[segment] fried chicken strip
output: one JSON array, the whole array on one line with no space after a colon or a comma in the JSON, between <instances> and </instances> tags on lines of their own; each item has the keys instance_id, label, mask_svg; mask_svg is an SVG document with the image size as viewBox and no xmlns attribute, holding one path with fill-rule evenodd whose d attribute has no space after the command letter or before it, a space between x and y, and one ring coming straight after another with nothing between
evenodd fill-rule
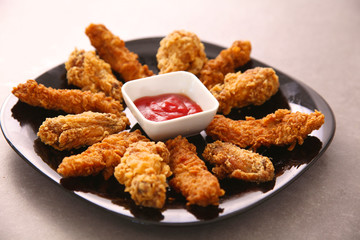
<instances>
[{"instance_id":1,"label":"fried chicken strip","mask_svg":"<svg viewBox=\"0 0 360 240\"><path fill-rule=\"evenodd\" d=\"M90 24L86 29L85 33L89 38L92 45L96 50L99 55L103 60L111 65L112 69L118 72L123 77L124 81L128 81L145 77L152 76L153 72L149 69L147 65L142 65L138 60L138 55L128 50L125 45L124 41L122 40L107 29L104 25L100 24Z\"/></svg>"},{"instance_id":2,"label":"fried chicken strip","mask_svg":"<svg viewBox=\"0 0 360 240\"><path fill-rule=\"evenodd\" d=\"M261 119L255 119L252 117L248 117L244 120L235 121L222 115L216 115L212 121L206 129L206 134L214 139L232 143L242 148L250 147L255 151L258 147L263 146L268 147L272 145L283 146L289 146L288 150L292 150L297 144L302 145L305 139L312 131L320 128L324 122L324 115L318 111L309 114L298 112L291 112L286 109L280 109L273 113L268 115Z\"/></svg>"},{"instance_id":3,"label":"fried chicken strip","mask_svg":"<svg viewBox=\"0 0 360 240\"><path fill-rule=\"evenodd\" d=\"M94 93L99 92L103 92L107 95L121 102L122 102L122 95L121 91L122 83L116 79L112 72L110 65L103 60L98 57L94 51L89 51L79 50L75 49L70 55L68 60L65 65L67 71L67 75L68 83L80 87L84 91L88 90Z\"/></svg>"},{"instance_id":4,"label":"fried chicken strip","mask_svg":"<svg viewBox=\"0 0 360 240\"><path fill-rule=\"evenodd\" d=\"M143 136L139 130L132 132L123 132L115 134L110 135L102 140L102 141L93 145L88 148L83 152L79 154L70 156L63 159L62 163L61 163L56 171L64 177L85 176L96 175L103 171L104 177L106 180L112 175L115 167L121 162L121 158L130 144L140 141L150 141L144 136Z\"/></svg>"},{"instance_id":5,"label":"fried chicken strip","mask_svg":"<svg viewBox=\"0 0 360 240\"><path fill-rule=\"evenodd\" d=\"M224 78L227 73L234 73L235 69L245 64L250 60L251 44L249 41L235 41L230 48L221 51L219 55L214 59L209 60L204 66L200 73L200 79L207 88L210 89L217 84L221 84L224 82Z\"/></svg>"},{"instance_id":6,"label":"fried chicken strip","mask_svg":"<svg viewBox=\"0 0 360 240\"><path fill-rule=\"evenodd\" d=\"M172 174L169 165L168 166L170 153L163 142L145 142L141 141L132 144L128 147L124 155L121 159L121 163L115 168L114 174L116 178L120 183L125 185L125 192L129 192L135 203L142 206L156 208L161 208L164 206L166 198L166 189L168 185L166 179Z\"/></svg>"},{"instance_id":7,"label":"fried chicken strip","mask_svg":"<svg viewBox=\"0 0 360 240\"><path fill-rule=\"evenodd\" d=\"M259 154L246 149L242 149L231 143L218 141L216 141L207 145L203 153L204 159L216 166L212 168L212 172L220 179L223 179L227 177L234 178L246 181L257 182L264 182L273 180L274 176L274 167L272 163L268 157L263 156Z\"/></svg>"},{"instance_id":8,"label":"fried chicken strip","mask_svg":"<svg viewBox=\"0 0 360 240\"><path fill-rule=\"evenodd\" d=\"M203 66L207 61L207 59L205 51L205 47L196 34L188 31L182 30L176 30L168 35L160 41L160 46L156 56L159 70L160 70L159 74L167 73L177 71L188 71L196 75L198 75Z\"/></svg>"},{"instance_id":9,"label":"fried chicken strip","mask_svg":"<svg viewBox=\"0 0 360 240\"><path fill-rule=\"evenodd\" d=\"M174 139L171 139L166 142L167 147L170 152L170 168L174 175L174 176L169 183L176 191L181 193L187 199L187 205L195 204L200 206L217 205L219 204L219 197L226 193L221 189L217 178L208 171L204 162L197 155L195 146L187 141L184 137L179 136Z\"/></svg>"},{"instance_id":10,"label":"fried chicken strip","mask_svg":"<svg viewBox=\"0 0 360 240\"><path fill-rule=\"evenodd\" d=\"M71 114L64 116L60 116L53 118L47 118L41 125L37 134L44 143L51 146L60 151L81 148L79 147L89 146L102 140L107 136L124 130L130 123L124 112L119 116L109 113L105 113L85 112L80 114Z\"/></svg>"},{"instance_id":11,"label":"fried chicken strip","mask_svg":"<svg viewBox=\"0 0 360 240\"><path fill-rule=\"evenodd\" d=\"M278 77L272 68L266 68L256 67L256 68L247 70L243 73L239 72L235 73L230 73L225 76L224 83L215 85L210 91L219 102L219 112L221 112L225 115L229 114L232 108L239 108L251 105L261 105L265 102L278 91L279 85Z\"/></svg>"},{"instance_id":12,"label":"fried chicken strip","mask_svg":"<svg viewBox=\"0 0 360 240\"><path fill-rule=\"evenodd\" d=\"M39 84L34 80L28 80L25 84L20 84L13 89L12 93L21 101L33 106L41 107L52 110L61 110L67 113L81 113L87 111L111 113L121 116L121 112L123 111L123 107L121 103L110 97L106 97L104 93L93 93L89 91L83 91L75 89L56 89Z\"/></svg>"}]
</instances>

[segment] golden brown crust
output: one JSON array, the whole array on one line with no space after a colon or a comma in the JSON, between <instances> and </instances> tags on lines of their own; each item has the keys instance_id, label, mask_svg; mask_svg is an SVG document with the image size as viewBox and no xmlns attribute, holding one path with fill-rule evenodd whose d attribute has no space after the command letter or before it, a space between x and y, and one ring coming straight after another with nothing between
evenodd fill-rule
<instances>
[{"instance_id":1,"label":"golden brown crust","mask_svg":"<svg viewBox=\"0 0 360 240\"><path fill-rule=\"evenodd\" d=\"M125 191L130 193L131 197L137 205L156 208L161 208L165 205L167 183L166 179L172 174L169 165L168 166L170 153L163 142L144 142L140 141L130 145L121 159L121 163L115 168L114 174L116 178L120 183L125 185Z\"/></svg>"},{"instance_id":2,"label":"golden brown crust","mask_svg":"<svg viewBox=\"0 0 360 240\"><path fill-rule=\"evenodd\" d=\"M212 171L220 180L227 177L234 178L246 181L257 182L263 182L270 181L274 179L274 167L272 163L269 158L248 150L240 148L233 144L219 141L215 142L207 145L203 153L203 157L208 161L215 166Z\"/></svg>"},{"instance_id":3,"label":"golden brown crust","mask_svg":"<svg viewBox=\"0 0 360 240\"><path fill-rule=\"evenodd\" d=\"M168 35L160 41L160 46L156 55L158 63L158 67L160 71L159 74L167 73L177 71L188 71L196 75L200 73L200 71L205 63L207 62L207 58L205 52L205 48L196 34L188 31L182 30L176 30Z\"/></svg>"},{"instance_id":4,"label":"golden brown crust","mask_svg":"<svg viewBox=\"0 0 360 240\"><path fill-rule=\"evenodd\" d=\"M50 145L58 150L67 150L74 149L86 146L89 146L102 140L107 136L124 130L130 123L124 112L119 118L116 114L105 113L85 112L74 115L70 114L65 116L60 116L53 118L47 118L41 125L37 134L43 143Z\"/></svg>"},{"instance_id":5,"label":"golden brown crust","mask_svg":"<svg viewBox=\"0 0 360 240\"><path fill-rule=\"evenodd\" d=\"M239 108L251 105L261 105L278 91L279 85L278 77L272 68L266 68L256 67L256 68L247 70L243 73L240 72L236 73L230 73L225 76L224 83L216 85L211 89L211 92L219 102L219 112L221 112L225 115L229 114L232 108Z\"/></svg>"},{"instance_id":6,"label":"golden brown crust","mask_svg":"<svg viewBox=\"0 0 360 240\"><path fill-rule=\"evenodd\" d=\"M182 195L186 197L187 205L195 204L200 206L217 205L219 204L219 197L226 193L221 189L217 178L208 171L205 164L197 155L195 146L187 141L187 139L179 136L174 139L167 140L166 144L170 152L170 168L174 175L169 184L177 191L182 193Z\"/></svg>"},{"instance_id":7,"label":"golden brown crust","mask_svg":"<svg viewBox=\"0 0 360 240\"><path fill-rule=\"evenodd\" d=\"M99 92L103 92L107 95L121 102L122 102L122 95L121 91L122 83L116 79L112 72L110 65L98 57L94 51L89 51L79 50L75 49L70 55L68 60L65 65L67 71L67 75L68 83L80 87L84 91L88 90L94 93Z\"/></svg>"},{"instance_id":8,"label":"golden brown crust","mask_svg":"<svg viewBox=\"0 0 360 240\"><path fill-rule=\"evenodd\" d=\"M149 69L147 65L142 65L138 60L138 55L132 52L127 49L123 40L116 36L111 33L104 25L100 24L90 24L86 29L85 33L89 38L91 43L95 48L100 57L104 60L111 65L112 69L120 73L124 81L128 81L145 77L152 76L153 72Z\"/></svg>"},{"instance_id":9,"label":"golden brown crust","mask_svg":"<svg viewBox=\"0 0 360 240\"><path fill-rule=\"evenodd\" d=\"M111 176L115 167L120 163L121 159L129 145L132 143L140 141L150 141L144 136L143 136L139 130L132 132L123 132L116 134L111 135L103 139L102 141L91 146L83 152L79 154L64 158L62 162L56 171L64 177L85 176L96 175L104 170L104 178L107 179Z\"/></svg>"},{"instance_id":10,"label":"golden brown crust","mask_svg":"<svg viewBox=\"0 0 360 240\"><path fill-rule=\"evenodd\" d=\"M272 145L285 146L289 145L289 150L293 149L297 143L301 145L306 137L314 130L319 129L324 122L324 115L317 111L309 114L298 112L293 113L286 109L280 109L273 113L268 115L261 119L256 120L252 117L248 117L244 120L235 121L222 115L216 115L210 124L206 129L206 133L214 139L220 140L226 142L230 142L243 148L249 147L255 150L261 146L266 146L268 147Z\"/></svg>"},{"instance_id":11,"label":"golden brown crust","mask_svg":"<svg viewBox=\"0 0 360 240\"><path fill-rule=\"evenodd\" d=\"M93 93L89 91L83 91L75 89L56 89L39 84L33 80L28 80L25 84L20 84L13 89L12 93L21 101L33 106L44 107L42 108L53 110L62 110L68 113L81 113L87 111L110 113L120 116L123 109L121 103L110 97L106 97L104 93Z\"/></svg>"},{"instance_id":12,"label":"golden brown crust","mask_svg":"<svg viewBox=\"0 0 360 240\"><path fill-rule=\"evenodd\" d=\"M224 78L227 73L231 73L235 71L235 69L247 63L250 59L251 47L251 43L248 41L235 41L230 48L221 51L219 55L214 59L209 60L204 66L200 73L200 79L207 88L210 89L217 84L223 84Z\"/></svg>"}]
</instances>

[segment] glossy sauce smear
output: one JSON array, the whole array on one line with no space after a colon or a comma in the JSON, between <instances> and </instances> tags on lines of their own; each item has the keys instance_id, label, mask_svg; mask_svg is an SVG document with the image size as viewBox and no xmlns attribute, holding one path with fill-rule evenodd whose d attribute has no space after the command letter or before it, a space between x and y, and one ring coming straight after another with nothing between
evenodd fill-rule
<instances>
[{"instance_id":1,"label":"glossy sauce smear","mask_svg":"<svg viewBox=\"0 0 360 240\"><path fill-rule=\"evenodd\" d=\"M150 96L142 97L134 101L134 103L141 113L149 120L158 122L172 119L200 112L203 112L200 106L184 94L178 94L170 93L168 94L163 94L155 96Z\"/></svg>"}]
</instances>

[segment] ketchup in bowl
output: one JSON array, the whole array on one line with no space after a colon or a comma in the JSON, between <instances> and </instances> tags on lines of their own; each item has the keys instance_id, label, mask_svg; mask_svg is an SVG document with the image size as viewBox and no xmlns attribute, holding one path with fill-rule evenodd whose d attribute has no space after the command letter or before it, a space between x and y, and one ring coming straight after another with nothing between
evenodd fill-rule
<instances>
[{"instance_id":1,"label":"ketchup in bowl","mask_svg":"<svg viewBox=\"0 0 360 240\"><path fill-rule=\"evenodd\" d=\"M170 93L168 94L163 94L155 96L147 96L136 99L134 103L139 110L144 116L148 120L159 122L181 117L200 112L202 112L201 107L195 102L185 95L184 94Z\"/></svg>"}]
</instances>

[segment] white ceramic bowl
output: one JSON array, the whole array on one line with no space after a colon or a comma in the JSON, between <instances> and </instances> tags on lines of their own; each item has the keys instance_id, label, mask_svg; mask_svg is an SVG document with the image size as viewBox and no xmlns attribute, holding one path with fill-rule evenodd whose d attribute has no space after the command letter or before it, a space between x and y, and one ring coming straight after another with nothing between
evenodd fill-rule
<instances>
[{"instance_id":1,"label":"white ceramic bowl","mask_svg":"<svg viewBox=\"0 0 360 240\"><path fill-rule=\"evenodd\" d=\"M125 83L122 88L123 97L127 106L149 138L155 141L164 140L175 137L179 135L185 136L189 136L197 134L203 130L209 125L217 111L219 104L217 100L194 74L183 71L168 73L130 81ZM174 119L158 122L152 121L145 118L135 105L134 101L140 97L161 95L159 94L174 93L184 94L197 103L201 107L203 111L201 112Z\"/></svg>"}]
</instances>

